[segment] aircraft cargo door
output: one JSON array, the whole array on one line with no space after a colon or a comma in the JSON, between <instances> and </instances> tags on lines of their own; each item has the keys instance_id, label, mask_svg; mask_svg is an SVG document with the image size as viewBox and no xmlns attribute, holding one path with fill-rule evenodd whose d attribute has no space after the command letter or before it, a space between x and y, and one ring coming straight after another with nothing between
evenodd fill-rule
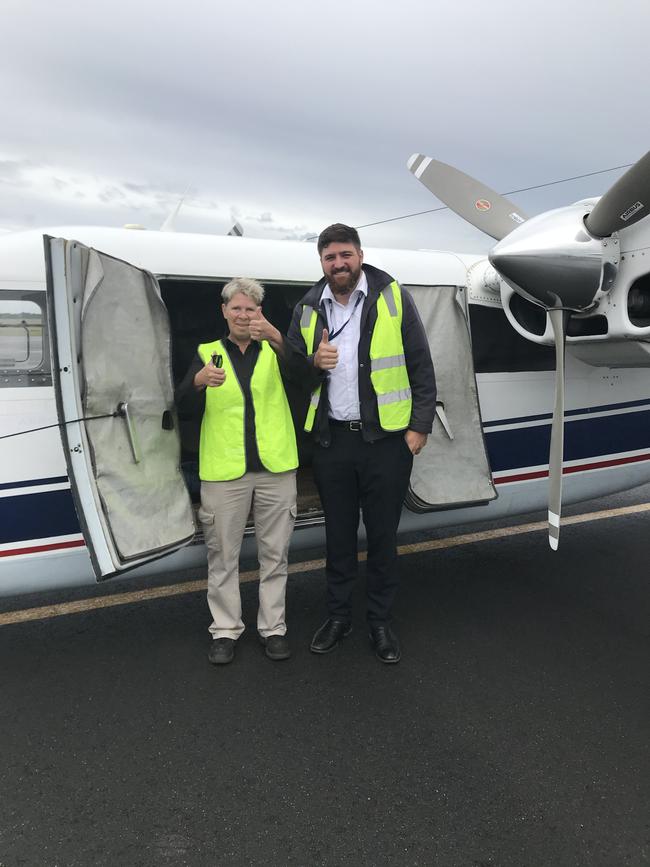
<instances>
[{"instance_id":1,"label":"aircraft cargo door","mask_svg":"<svg viewBox=\"0 0 650 867\"><path fill-rule=\"evenodd\" d=\"M176 550L193 539L195 528L189 495L179 468L180 444L173 404L169 325L157 282L152 274L73 241L45 237L49 314L53 349L53 373L62 438L75 505L97 578L103 579Z\"/></svg>"},{"instance_id":2,"label":"aircraft cargo door","mask_svg":"<svg viewBox=\"0 0 650 867\"><path fill-rule=\"evenodd\" d=\"M427 446L415 460L406 504L412 511L421 512L487 503L498 496L493 483L483 434L468 324L458 296L463 291L455 286L420 287L408 286L424 324L433 358L437 387L437 413Z\"/></svg>"}]
</instances>

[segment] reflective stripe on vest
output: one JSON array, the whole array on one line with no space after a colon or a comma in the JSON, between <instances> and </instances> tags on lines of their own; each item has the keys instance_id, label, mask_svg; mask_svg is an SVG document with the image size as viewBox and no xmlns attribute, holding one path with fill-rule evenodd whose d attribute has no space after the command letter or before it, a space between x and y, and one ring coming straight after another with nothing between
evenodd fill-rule
<instances>
[{"instance_id":1,"label":"reflective stripe on vest","mask_svg":"<svg viewBox=\"0 0 650 867\"><path fill-rule=\"evenodd\" d=\"M399 285L394 281L382 290L377 302L377 319L374 327L370 346L371 380L377 398L380 427L386 431L395 431L407 428L410 420L412 405L411 392L405 360L401 328L402 322L402 298Z\"/></svg>"},{"instance_id":2,"label":"reflective stripe on vest","mask_svg":"<svg viewBox=\"0 0 650 867\"><path fill-rule=\"evenodd\" d=\"M308 305L304 304L300 322L300 326L301 334L305 344L308 356L314 353L315 331L318 316L316 310ZM304 426L305 431L311 431L313 428L316 412L320 400L321 388L319 384L312 392Z\"/></svg>"},{"instance_id":3,"label":"reflective stripe on vest","mask_svg":"<svg viewBox=\"0 0 650 867\"><path fill-rule=\"evenodd\" d=\"M394 281L382 290L377 301L377 319L374 326L370 345L371 381L377 400L380 427L386 431L395 431L407 428L410 420L412 405L411 392L406 365L401 331L402 317L402 301L400 286ZM314 353L317 313L314 308L304 304L300 322L301 333L309 356ZM321 392L320 384L312 393L304 430L312 430Z\"/></svg>"},{"instance_id":4,"label":"reflective stripe on vest","mask_svg":"<svg viewBox=\"0 0 650 867\"><path fill-rule=\"evenodd\" d=\"M198 352L204 364L208 364L214 352L222 356L226 378L222 386L206 388L206 400L200 435L199 474L202 481L225 481L239 478L247 471L245 447L245 402L243 393L228 354L221 340L198 346ZM295 434L291 414L282 382L276 354L267 342L262 342L250 383L251 394L255 415L256 442L260 460L265 469L277 473L295 469L299 465Z\"/></svg>"}]
</instances>

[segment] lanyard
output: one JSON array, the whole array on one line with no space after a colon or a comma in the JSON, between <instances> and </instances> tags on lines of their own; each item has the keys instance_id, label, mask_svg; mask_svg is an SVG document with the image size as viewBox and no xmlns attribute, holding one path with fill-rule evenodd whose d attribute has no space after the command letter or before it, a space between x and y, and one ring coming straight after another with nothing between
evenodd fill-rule
<instances>
[{"instance_id":1,"label":"lanyard","mask_svg":"<svg viewBox=\"0 0 650 867\"><path fill-rule=\"evenodd\" d=\"M355 313L357 308L364 297L362 292L359 292L352 312L348 318L341 327L334 331L329 334L328 340L330 341L334 339L339 336L353 317Z\"/></svg>"}]
</instances>

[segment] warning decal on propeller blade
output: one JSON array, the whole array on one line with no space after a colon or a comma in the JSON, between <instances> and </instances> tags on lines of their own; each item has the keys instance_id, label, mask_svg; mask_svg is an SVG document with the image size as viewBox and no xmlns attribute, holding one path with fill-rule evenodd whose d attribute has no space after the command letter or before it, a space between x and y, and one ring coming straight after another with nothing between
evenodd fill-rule
<instances>
[{"instance_id":1,"label":"warning decal on propeller blade","mask_svg":"<svg viewBox=\"0 0 650 867\"><path fill-rule=\"evenodd\" d=\"M515 212L513 212L508 215L511 220L519 224L520 224L526 221L525 220L522 216Z\"/></svg>"},{"instance_id":2,"label":"warning decal on propeller blade","mask_svg":"<svg viewBox=\"0 0 650 867\"><path fill-rule=\"evenodd\" d=\"M644 207L643 203L637 200L637 202L625 210L620 216L620 220L626 221L631 218L634 214Z\"/></svg>"},{"instance_id":3,"label":"warning decal on propeller blade","mask_svg":"<svg viewBox=\"0 0 650 867\"><path fill-rule=\"evenodd\" d=\"M475 208L480 211L486 211L491 208L491 204L489 200L482 198L475 201Z\"/></svg>"}]
</instances>

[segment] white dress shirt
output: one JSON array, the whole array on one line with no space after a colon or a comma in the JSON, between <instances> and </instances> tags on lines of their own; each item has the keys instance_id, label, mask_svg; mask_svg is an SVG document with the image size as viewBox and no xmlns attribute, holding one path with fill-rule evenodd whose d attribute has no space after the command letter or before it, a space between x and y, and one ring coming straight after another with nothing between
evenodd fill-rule
<instances>
[{"instance_id":1,"label":"white dress shirt","mask_svg":"<svg viewBox=\"0 0 650 867\"><path fill-rule=\"evenodd\" d=\"M330 341L338 350L338 362L335 368L329 372L328 388L329 404L329 417L339 420L360 420L360 407L358 383L358 349L362 308L368 289L366 274L362 271L359 281L350 295L347 306L338 302L327 283L321 297L327 318L329 334L333 334L347 323L339 335Z\"/></svg>"}]
</instances>

